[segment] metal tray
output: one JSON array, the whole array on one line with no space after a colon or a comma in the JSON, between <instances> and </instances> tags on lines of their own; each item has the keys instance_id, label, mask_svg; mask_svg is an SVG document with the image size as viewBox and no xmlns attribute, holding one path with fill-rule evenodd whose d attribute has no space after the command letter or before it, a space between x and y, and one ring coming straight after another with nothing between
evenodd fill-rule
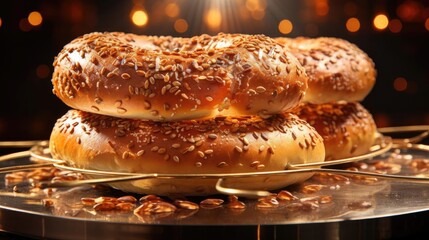
<instances>
[{"instance_id":1,"label":"metal tray","mask_svg":"<svg viewBox=\"0 0 429 240\"><path fill-rule=\"evenodd\" d=\"M222 194L200 197L173 196L161 198L163 202L174 204L179 200L195 203L199 209L192 209L178 206L174 212L150 213L137 213L133 211L113 210L95 210L93 206L84 206L82 198L117 197L130 195L138 199L146 196L124 192L112 188L104 184L87 184L75 186L65 186L54 188L39 183L49 182L49 179L35 180L28 175L20 181L11 182L10 174L6 167L24 166L35 163L25 154L17 153L7 161L0 161L0 166L4 171L0 175L0 230L28 237L50 239L156 239L164 238L180 239L184 236L196 236L207 239L214 239L220 236L262 238L266 236L294 236L303 240L307 236L316 237L305 230L318 229L327 234L318 238L326 239L345 234L340 226L345 226L349 229L362 228L360 224L350 227L349 222L366 223L376 220L378 225L381 220L412 213L425 213L429 208L429 177L429 153L426 145L407 144L401 147L396 146L386 153L364 160L336 165L326 169L315 170L314 176L304 182L295 184L270 192L278 195L260 196L256 198L234 197ZM208 198L221 199L225 202L217 207L204 206L198 203ZM291 200L282 200L277 197L286 191L296 197ZM363 239L351 234L349 230L347 234L349 239ZM144 203L137 202L134 210ZM383 231L376 230L378 238Z\"/></svg>"}]
</instances>

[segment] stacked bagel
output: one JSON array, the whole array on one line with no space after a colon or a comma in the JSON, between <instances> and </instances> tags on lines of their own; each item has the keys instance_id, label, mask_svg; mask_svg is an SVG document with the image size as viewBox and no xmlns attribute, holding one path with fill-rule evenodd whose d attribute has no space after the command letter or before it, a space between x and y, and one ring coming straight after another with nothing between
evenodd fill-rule
<instances>
[{"instance_id":1,"label":"stacked bagel","mask_svg":"<svg viewBox=\"0 0 429 240\"><path fill-rule=\"evenodd\" d=\"M280 43L298 59L305 69L308 76L308 88L302 103L295 111L298 116L311 124L323 138L326 152L326 160L334 160L357 156L368 152L378 136L376 126L372 116L366 108L360 103L370 92L375 84L376 72L373 61L360 49L354 44L342 39L329 37L311 38L300 37L295 39L287 38L277 38L276 40Z\"/></svg>"},{"instance_id":2,"label":"stacked bagel","mask_svg":"<svg viewBox=\"0 0 429 240\"><path fill-rule=\"evenodd\" d=\"M315 128L293 113L305 97L308 85L308 78L305 70L295 56L274 39L261 35L232 34L204 35L186 38L143 36L114 32L100 33L96 32L81 36L66 45L54 60L53 93L72 109L56 122L50 137L50 149L53 157L66 161L69 165L84 169L132 173L185 174L207 174L248 173L266 171L283 170L287 165L324 161L325 149L322 138ZM113 183L114 187L127 191L166 195L177 193L193 195L204 195L214 193L217 179L202 179L198 181L187 181L183 179L166 179L162 178L137 181L129 183ZM262 177L237 181L233 187L262 190L271 190L285 185L285 178L275 179ZM290 183L306 179L309 175L291 174Z\"/></svg>"}]
</instances>

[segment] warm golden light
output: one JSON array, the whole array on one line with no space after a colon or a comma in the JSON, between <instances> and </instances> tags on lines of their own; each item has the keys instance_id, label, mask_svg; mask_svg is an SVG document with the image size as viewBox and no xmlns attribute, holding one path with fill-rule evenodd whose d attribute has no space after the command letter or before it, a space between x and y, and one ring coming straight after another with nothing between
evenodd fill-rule
<instances>
[{"instance_id":1,"label":"warm golden light","mask_svg":"<svg viewBox=\"0 0 429 240\"><path fill-rule=\"evenodd\" d=\"M375 28L379 30L383 30L386 29L389 23L388 17L384 14L377 14L373 20L373 24Z\"/></svg>"},{"instance_id":2,"label":"warm golden light","mask_svg":"<svg viewBox=\"0 0 429 240\"><path fill-rule=\"evenodd\" d=\"M400 20L398 19L392 19L389 23L388 28L389 26L390 31L394 33L399 33L402 29L402 24Z\"/></svg>"},{"instance_id":3,"label":"warm golden light","mask_svg":"<svg viewBox=\"0 0 429 240\"><path fill-rule=\"evenodd\" d=\"M39 12L35 11L31 12L28 16L28 22L33 26L39 26L42 22L43 19L41 14Z\"/></svg>"},{"instance_id":4,"label":"warm golden light","mask_svg":"<svg viewBox=\"0 0 429 240\"><path fill-rule=\"evenodd\" d=\"M283 34L287 34L291 33L293 29L293 25L291 21L287 19L283 19L282 22L281 20L278 26L278 30Z\"/></svg>"},{"instance_id":5,"label":"warm golden light","mask_svg":"<svg viewBox=\"0 0 429 240\"><path fill-rule=\"evenodd\" d=\"M205 19L204 17L205 22L210 29L213 30L218 30L220 27L222 22L222 18L221 13L218 8L210 8L205 15Z\"/></svg>"},{"instance_id":6,"label":"warm golden light","mask_svg":"<svg viewBox=\"0 0 429 240\"><path fill-rule=\"evenodd\" d=\"M265 16L265 10L263 9L257 9L259 10L252 11L251 14L252 18L256 20L262 20Z\"/></svg>"},{"instance_id":7,"label":"warm golden light","mask_svg":"<svg viewBox=\"0 0 429 240\"><path fill-rule=\"evenodd\" d=\"M346 29L350 32L355 32L359 31L360 27L360 23L359 19L352 17L353 18L349 18L346 22Z\"/></svg>"},{"instance_id":8,"label":"warm golden light","mask_svg":"<svg viewBox=\"0 0 429 240\"><path fill-rule=\"evenodd\" d=\"M317 15L322 16L326 16L329 12L329 8L328 1L326 0L316 0L315 8L316 12Z\"/></svg>"},{"instance_id":9,"label":"warm golden light","mask_svg":"<svg viewBox=\"0 0 429 240\"><path fill-rule=\"evenodd\" d=\"M182 19L177 19L174 24L174 29L179 33L183 33L187 31L188 29L188 24L186 20Z\"/></svg>"},{"instance_id":10,"label":"warm golden light","mask_svg":"<svg viewBox=\"0 0 429 240\"><path fill-rule=\"evenodd\" d=\"M393 86L396 91L405 91L407 89L408 83L406 79L402 77L399 77L395 79L393 83Z\"/></svg>"},{"instance_id":11,"label":"warm golden light","mask_svg":"<svg viewBox=\"0 0 429 240\"><path fill-rule=\"evenodd\" d=\"M265 10L267 5L267 4L266 0L246 0L245 7L250 11Z\"/></svg>"},{"instance_id":12,"label":"warm golden light","mask_svg":"<svg viewBox=\"0 0 429 240\"><path fill-rule=\"evenodd\" d=\"M2 19L0 17L0 28L2 25Z\"/></svg>"},{"instance_id":13,"label":"warm golden light","mask_svg":"<svg viewBox=\"0 0 429 240\"><path fill-rule=\"evenodd\" d=\"M180 9L179 6L175 3L168 3L165 8L165 13L168 17L173 18L177 17L177 15L178 17L180 13Z\"/></svg>"},{"instance_id":14,"label":"warm golden light","mask_svg":"<svg viewBox=\"0 0 429 240\"><path fill-rule=\"evenodd\" d=\"M428 30L429 32L429 18L427 18L425 22L425 26L426 30Z\"/></svg>"},{"instance_id":15,"label":"warm golden light","mask_svg":"<svg viewBox=\"0 0 429 240\"><path fill-rule=\"evenodd\" d=\"M148 21L148 16L146 12L142 10L137 10L132 13L132 17L131 17L133 24L135 24L137 26L142 27L146 25Z\"/></svg>"}]
</instances>

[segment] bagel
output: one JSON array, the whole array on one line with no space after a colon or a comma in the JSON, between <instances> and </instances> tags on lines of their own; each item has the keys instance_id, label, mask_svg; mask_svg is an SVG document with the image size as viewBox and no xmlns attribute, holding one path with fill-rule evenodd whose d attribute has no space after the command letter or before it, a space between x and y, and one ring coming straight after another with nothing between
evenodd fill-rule
<instances>
[{"instance_id":1,"label":"bagel","mask_svg":"<svg viewBox=\"0 0 429 240\"><path fill-rule=\"evenodd\" d=\"M302 103L294 112L297 116L306 121L315 128L317 132L321 135L324 141L326 161L347 158L361 155L369 152L370 148L375 142L379 134L377 131L376 125L372 116L359 102L351 102L339 101L339 102L320 104Z\"/></svg>"},{"instance_id":2,"label":"bagel","mask_svg":"<svg viewBox=\"0 0 429 240\"><path fill-rule=\"evenodd\" d=\"M205 174L253 173L269 171L284 170L287 165L324 161L324 150L323 140L313 127L293 114L288 113L264 119L257 116L235 117L220 117L203 120L190 120L170 122L156 122L118 118L75 110L69 110L65 115L57 120L50 137L50 151L54 158L66 161L68 165L83 169L131 173L184 174ZM150 179L132 183L111 183L113 187L126 191L150 194L165 195L177 193L191 195L204 195L216 193L215 187L217 179L206 178L201 180L189 179ZM275 178L265 177L236 180L234 187L259 190L271 190L309 178L309 174L291 174L291 177L283 176Z\"/></svg>"},{"instance_id":3,"label":"bagel","mask_svg":"<svg viewBox=\"0 0 429 240\"><path fill-rule=\"evenodd\" d=\"M214 117L220 114L224 116L258 115L265 116L285 112L297 106L303 97L307 87L307 77L303 68L296 58L273 39L262 35L228 34L219 34L215 36L202 35L187 39L181 38L146 36L116 32L94 32L77 38L66 45L56 57L53 65L54 69L52 80L54 94L70 107L79 110L116 117L145 119L157 121L171 121Z\"/></svg>"},{"instance_id":4,"label":"bagel","mask_svg":"<svg viewBox=\"0 0 429 240\"><path fill-rule=\"evenodd\" d=\"M304 97L303 101L317 104L326 103L344 100L350 102L362 101L370 92L374 86L377 74L374 63L371 58L354 44L342 39L330 37L308 38L303 37L293 38L282 38L275 38L281 44L289 51L293 53L299 60L305 69L308 76L308 88Z\"/></svg>"}]
</instances>

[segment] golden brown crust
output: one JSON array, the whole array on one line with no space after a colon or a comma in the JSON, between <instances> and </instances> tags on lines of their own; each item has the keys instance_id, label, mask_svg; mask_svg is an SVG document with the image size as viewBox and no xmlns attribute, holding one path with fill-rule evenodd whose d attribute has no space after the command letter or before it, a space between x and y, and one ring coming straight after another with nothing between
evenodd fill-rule
<instances>
[{"instance_id":1,"label":"golden brown crust","mask_svg":"<svg viewBox=\"0 0 429 240\"><path fill-rule=\"evenodd\" d=\"M348 102L361 101L367 96L372 89L375 83L377 73L375 69L374 63L370 57L355 45L343 39L328 37L311 38L299 37L294 39L290 38L277 38L276 40L284 46L287 50L292 52L299 60L304 67L308 76L308 88L304 98L304 102L317 103L325 103L343 100Z\"/></svg>"},{"instance_id":2,"label":"golden brown crust","mask_svg":"<svg viewBox=\"0 0 429 240\"><path fill-rule=\"evenodd\" d=\"M295 107L301 100L307 88L307 77L303 68L294 56L272 39L263 35L221 34L214 36L203 35L187 39L183 38L142 36L114 32L112 33L91 33L78 38L66 45L58 55L54 63L53 84L53 92L65 103L75 109L118 117L148 119L158 121L205 118L221 115L233 116L248 115L267 115L280 113Z\"/></svg>"},{"instance_id":3,"label":"golden brown crust","mask_svg":"<svg viewBox=\"0 0 429 240\"><path fill-rule=\"evenodd\" d=\"M142 173L197 174L240 173L282 170L288 163L295 164L313 162L319 162L324 160L324 148L322 139L315 129L299 118L292 114L277 115L266 119L262 119L258 117L221 117L198 121L194 120L171 122L158 122L124 119L94 114L76 110L71 110L58 120L53 129L50 140L51 152L55 158L66 160L70 165L81 168L119 172ZM275 186L265 182L261 182L256 185L264 189ZM190 189L178 189L177 191L197 194L191 186ZM212 187L204 186L209 189L202 193L213 193L214 183ZM161 192L166 190L155 190L149 186L147 192Z\"/></svg>"},{"instance_id":4,"label":"golden brown crust","mask_svg":"<svg viewBox=\"0 0 429 240\"><path fill-rule=\"evenodd\" d=\"M346 158L356 156L367 153L375 141L378 135L375 123L371 114L358 102L350 102L340 101L335 103L317 104L303 103L296 109L295 113L302 119L306 121L317 130L319 134L323 137L324 141L326 156L326 160L332 160Z\"/></svg>"}]
</instances>

